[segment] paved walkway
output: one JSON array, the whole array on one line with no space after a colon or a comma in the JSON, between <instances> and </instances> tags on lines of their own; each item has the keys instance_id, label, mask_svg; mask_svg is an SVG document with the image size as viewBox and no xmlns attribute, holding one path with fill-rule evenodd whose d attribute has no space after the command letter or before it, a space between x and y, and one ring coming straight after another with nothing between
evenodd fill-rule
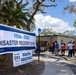
<instances>
[{"instance_id":1,"label":"paved walkway","mask_svg":"<svg viewBox=\"0 0 76 75\"><path fill-rule=\"evenodd\" d=\"M45 68L43 73L41 74L44 75L76 75L76 67L75 62L76 64L76 59L75 58L71 58L71 59L66 56L56 56L53 54L47 52L45 53L41 53L40 60L43 60L45 63Z\"/></svg>"}]
</instances>

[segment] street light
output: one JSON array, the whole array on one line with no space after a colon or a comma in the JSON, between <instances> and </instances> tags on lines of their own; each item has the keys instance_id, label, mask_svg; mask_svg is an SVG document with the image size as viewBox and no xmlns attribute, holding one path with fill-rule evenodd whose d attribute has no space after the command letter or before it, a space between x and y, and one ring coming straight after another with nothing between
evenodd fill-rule
<instances>
[{"instance_id":1,"label":"street light","mask_svg":"<svg viewBox=\"0 0 76 75\"><path fill-rule=\"evenodd\" d=\"M38 28L38 63L40 60L40 34L41 30L42 29Z\"/></svg>"}]
</instances>

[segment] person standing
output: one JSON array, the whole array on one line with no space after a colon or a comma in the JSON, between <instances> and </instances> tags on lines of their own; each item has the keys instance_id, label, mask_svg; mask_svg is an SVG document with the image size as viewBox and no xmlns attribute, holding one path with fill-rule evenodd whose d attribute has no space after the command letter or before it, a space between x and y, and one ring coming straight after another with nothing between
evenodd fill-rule
<instances>
[{"instance_id":1,"label":"person standing","mask_svg":"<svg viewBox=\"0 0 76 75\"><path fill-rule=\"evenodd\" d=\"M52 54L54 54L55 48L55 43L53 42L51 47L52 51Z\"/></svg>"},{"instance_id":2,"label":"person standing","mask_svg":"<svg viewBox=\"0 0 76 75\"><path fill-rule=\"evenodd\" d=\"M69 52L68 53L68 57L72 57L72 52L73 46L72 42L69 42L68 44L68 48Z\"/></svg>"},{"instance_id":3,"label":"person standing","mask_svg":"<svg viewBox=\"0 0 76 75\"><path fill-rule=\"evenodd\" d=\"M61 48L61 52L63 57L65 54L65 43L62 43Z\"/></svg>"},{"instance_id":4,"label":"person standing","mask_svg":"<svg viewBox=\"0 0 76 75\"><path fill-rule=\"evenodd\" d=\"M38 44L36 44L36 48L35 53L38 54L39 48Z\"/></svg>"},{"instance_id":5,"label":"person standing","mask_svg":"<svg viewBox=\"0 0 76 75\"><path fill-rule=\"evenodd\" d=\"M58 55L59 45L57 41L55 41L55 55Z\"/></svg>"},{"instance_id":6,"label":"person standing","mask_svg":"<svg viewBox=\"0 0 76 75\"><path fill-rule=\"evenodd\" d=\"M73 41L73 45L72 48L73 46L72 54L75 58L76 47L76 43L74 42Z\"/></svg>"},{"instance_id":7,"label":"person standing","mask_svg":"<svg viewBox=\"0 0 76 75\"><path fill-rule=\"evenodd\" d=\"M48 43L47 47L49 54L51 50L51 45L52 44Z\"/></svg>"},{"instance_id":8,"label":"person standing","mask_svg":"<svg viewBox=\"0 0 76 75\"><path fill-rule=\"evenodd\" d=\"M73 44L72 49L73 47L72 51L72 55L75 56L75 42L73 42Z\"/></svg>"}]
</instances>

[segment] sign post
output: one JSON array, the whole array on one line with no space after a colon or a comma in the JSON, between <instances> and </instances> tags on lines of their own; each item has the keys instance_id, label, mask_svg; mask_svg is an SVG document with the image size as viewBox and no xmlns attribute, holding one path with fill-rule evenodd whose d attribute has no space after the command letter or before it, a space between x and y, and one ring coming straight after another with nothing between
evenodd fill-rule
<instances>
[{"instance_id":1,"label":"sign post","mask_svg":"<svg viewBox=\"0 0 76 75\"><path fill-rule=\"evenodd\" d=\"M40 60L40 34L41 30L42 29L38 28L38 50L39 48L38 53L38 63Z\"/></svg>"}]
</instances>

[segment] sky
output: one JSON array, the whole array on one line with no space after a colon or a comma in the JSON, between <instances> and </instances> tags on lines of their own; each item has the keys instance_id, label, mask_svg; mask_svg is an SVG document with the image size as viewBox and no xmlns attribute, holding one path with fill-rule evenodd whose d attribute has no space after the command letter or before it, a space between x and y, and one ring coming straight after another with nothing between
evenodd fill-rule
<instances>
[{"instance_id":1,"label":"sky","mask_svg":"<svg viewBox=\"0 0 76 75\"><path fill-rule=\"evenodd\" d=\"M39 27L42 31L43 28L52 28L52 30L58 32L58 33L62 33L67 30L73 30L71 31L76 30L75 26L74 28L73 25L75 18L76 20L76 15L73 13L70 14L69 11L63 11L64 7L71 4L71 2L74 2L75 4L76 0L57 0L53 3L50 4L57 4L57 6L55 7L45 8L45 10L46 14L38 13L34 16L35 20L36 29L33 31L36 33L38 33L38 29ZM48 0L46 0L46 4L48 4Z\"/></svg>"}]
</instances>

